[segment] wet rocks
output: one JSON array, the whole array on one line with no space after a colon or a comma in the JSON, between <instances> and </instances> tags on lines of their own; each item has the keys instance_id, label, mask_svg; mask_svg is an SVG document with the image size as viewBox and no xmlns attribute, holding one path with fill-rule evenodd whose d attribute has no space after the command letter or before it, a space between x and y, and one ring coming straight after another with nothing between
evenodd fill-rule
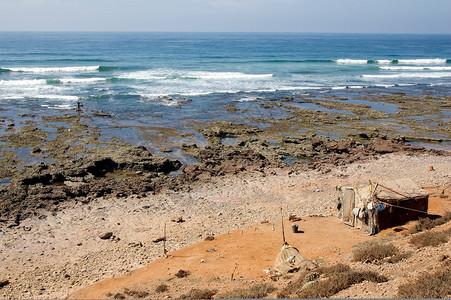
<instances>
[{"instance_id":1,"label":"wet rocks","mask_svg":"<svg viewBox=\"0 0 451 300\"><path fill-rule=\"evenodd\" d=\"M208 140L210 144L219 144L222 138L231 138L235 137L246 136L258 133L262 131L258 126L253 126L245 124L238 123L234 123L227 121L217 121L214 123L206 126L206 127L202 132L203 136Z\"/></svg>"},{"instance_id":2,"label":"wet rocks","mask_svg":"<svg viewBox=\"0 0 451 300\"><path fill-rule=\"evenodd\" d=\"M180 162L152 154L145 147L125 146L116 150L108 149L101 149L96 154L62 163L47 164L43 163L25 166L9 184L0 188L0 197L4 199L0 211L1 217L14 221L12 226L28 216L35 214L35 208L57 209L57 204L82 197L99 197L107 195L121 194L125 196L156 190L163 184L162 176L180 168Z\"/></svg>"},{"instance_id":3,"label":"wet rocks","mask_svg":"<svg viewBox=\"0 0 451 300\"><path fill-rule=\"evenodd\" d=\"M231 147L220 146L216 147L209 147L199 152L200 164L182 167L182 171L184 176L193 180L197 180L201 178L207 178L213 176L222 176L226 174L236 174L245 171L255 171L262 170L270 164L267 158L259 153L249 149L235 150Z\"/></svg>"}]
</instances>

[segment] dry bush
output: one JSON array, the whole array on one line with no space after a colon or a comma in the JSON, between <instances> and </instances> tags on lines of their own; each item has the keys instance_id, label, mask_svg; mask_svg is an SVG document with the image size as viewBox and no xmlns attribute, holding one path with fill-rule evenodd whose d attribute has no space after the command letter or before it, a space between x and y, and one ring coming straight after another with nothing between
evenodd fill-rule
<instances>
[{"instance_id":1,"label":"dry bush","mask_svg":"<svg viewBox=\"0 0 451 300\"><path fill-rule=\"evenodd\" d=\"M451 221L451 211L446 211L442 217L445 223L446 223L450 221Z\"/></svg>"},{"instance_id":2,"label":"dry bush","mask_svg":"<svg viewBox=\"0 0 451 300\"><path fill-rule=\"evenodd\" d=\"M176 277L181 278L187 277L190 273L189 271L183 270L179 270L175 275Z\"/></svg>"},{"instance_id":3,"label":"dry bush","mask_svg":"<svg viewBox=\"0 0 451 300\"><path fill-rule=\"evenodd\" d=\"M349 266L341 264L337 264L329 267L321 267L316 269L311 272L304 272L299 278L299 279L291 283L278 294L278 298L291 298L293 295L298 298L322 298L329 297L349 287L354 284L362 282L366 280L374 282L385 282L389 279L374 272L367 271L363 272L352 270ZM318 280L321 275L322 280Z\"/></svg>"},{"instance_id":4,"label":"dry bush","mask_svg":"<svg viewBox=\"0 0 451 300\"><path fill-rule=\"evenodd\" d=\"M211 290L207 289L203 290L197 289L192 289L189 293L181 295L179 298L182 299L212 299L212 297L218 292L215 290Z\"/></svg>"},{"instance_id":5,"label":"dry bush","mask_svg":"<svg viewBox=\"0 0 451 300\"><path fill-rule=\"evenodd\" d=\"M369 243L364 243L358 246L353 252L353 260L360 262L371 262L377 260L381 260L387 257L390 257L399 254L399 249L392 244L383 244L375 242Z\"/></svg>"},{"instance_id":6,"label":"dry bush","mask_svg":"<svg viewBox=\"0 0 451 300\"><path fill-rule=\"evenodd\" d=\"M124 294L133 298L133 299L146 298L149 294L148 292L144 291L128 290L130 289L125 288L124 290Z\"/></svg>"},{"instance_id":7,"label":"dry bush","mask_svg":"<svg viewBox=\"0 0 451 300\"><path fill-rule=\"evenodd\" d=\"M156 293L163 293L168 291L169 289L169 287L167 285L163 284L159 285L155 290Z\"/></svg>"},{"instance_id":8,"label":"dry bush","mask_svg":"<svg viewBox=\"0 0 451 300\"><path fill-rule=\"evenodd\" d=\"M275 289L274 287L268 284L264 283L260 284L258 284L253 286L249 288L243 288L234 290L224 294L220 295L220 298L237 299L255 299L262 298L266 297L269 293L273 292Z\"/></svg>"},{"instance_id":9,"label":"dry bush","mask_svg":"<svg viewBox=\"0 0 451 300\"><path fill-rule=\"evenodd\" d=\"M420 219L415 225L415 226L408 230L407 234L412 234L429 230L435 227L446 223L450 221L451 221L451 211L446 211L443 216L436 219L424 218Z\"/></svg>"},{"instance_id":10,"label":"dry bush","mask_svg":"<svg viewBox=\"0 0 451 300\"><path fill-rule=\"evenodd\" d=\"M422 233L421 233L410 238L409 242L419 248L421 247L434 246L434 247L447 242L449 238L450 232L450 230L446 230L448 231L436 232L429 231Z\"/></svg>"},{"instance_id":11,"label":"dry bush","mask_svg":"<svg viewBox=\"0 0 451 300\"><path fill-rule=\"evenodd\" d=\"M331 276L335 274L338 274L350 271L351 269L348 265L344 265L344 264L339 263L331 266L326 266L318 268L319 269L315 270L321 274L325 274L327 276Z\"/></svg>"},{"instance_id":12,"label":"dry bush","mask_svg":"<svg viewBox=\"0 0 451 300\"><path fill-rule=\"evenodd\" d=\"M405 259L406 259L410 258L413 254L415 252L411 251L410 251L403 253L399 253L392 256L387 259L386 262L391 263L397 263Z\"/></svg>"},{"instance_id":13,"label":"dry bush","mask_svg":"<svg viewBox=\"0 0 451 300\"><path fill-rule=\"evenodd\" d=\"M334 273L324 281L319 281L318 284L312 285L304 289L297 293L298 298L326 298L331 296L337 293L342 290L349 288L351 285L363 282L364 280L379 283L389 281L386 277L370 271L362 271L364 272L350 270L345 272L339 273Z\"/></svg>"},{"instance_id":14,"label":"dry bush","mask_svg":"<svg viewBox=\"0 0 451 300\"><path fill-rule=\"evenodd\" d=\"M445 266L445 267L432 274L424 274L418 277L414 282L410 282L399 287L397 298L443 298L448 297L451 293L451 269Z\"/></svg>"},{"instance_id":15,"label":"dry bush","mask_svg":"<svg viewBox=\"0 0 451 300\"><path fill-rule=\"evenodd\" d=\"M126 299L125 295L124 295L120 293L115 293L117 294L114 294L113 298L116 299Z\"/></svg>"},{"instance_id":16,"label":"dry bush","mask_svg":"<svg viewBox=\"0 0 451 300\"><path fill-rule=\"evenodd\" d=\"M278 293L277 298L288 298L293 294L299 290L305 283L305 279L310 272L306 271L300 273L296 280L288 283L286 287L285 287Z\"/></svg>"}]
</instances>

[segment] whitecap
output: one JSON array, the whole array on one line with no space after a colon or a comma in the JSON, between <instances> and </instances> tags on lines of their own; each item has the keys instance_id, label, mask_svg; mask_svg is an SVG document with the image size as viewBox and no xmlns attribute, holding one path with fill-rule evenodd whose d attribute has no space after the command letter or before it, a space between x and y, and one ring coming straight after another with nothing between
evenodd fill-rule
<instances>
[{"instance_id":1,"label":"whitecap","mask_svg":"<svg viewBox=\"0 0 451 300\"><path fill-rule=\"evenodd\" d=\"M447 60L448 59L435 58L433 59L401 59L397 60L398 62L398 64L411 64L415 65L430 64L446 64Z\"/></svg>"},{"instance_id":2,"label":"whitecap","mask_svg":"<svg viewBox=\"0 0 451 300\"><path fill-rule=\"evenodd\" d=\"M449 66L439 66L441 67L435 66L382 66L378 67L382 70L397 71L419 71L423 70L440 71L451 71L451 67Z\"/></svg>"},{"instance_id":3,"label":"whitecap","mask_svg":"<svg viewBox=\"0 0 451 300\"><path fill-rule=\"evenodd\" d=\"M368 62L368 60L358 59L338 59L337 58L336 63L341 64L351 65L360 64L367 64Z\"/></svg>"},{"instance_id":4,"label":"whitecap","mask_svg":"<svg viewBox=\"0 0 451 300\"><path fill-rule=\"evenodd\" d=\"M370 75L366 74L361 76L364 78L442 78L451 77L451 73L443 72L437 73L433 72L421 73L417 72L413 73L407 73L387 74Z\"/></svg>"},{"instance_id":5,"label":"whitecap","mask_svg":"<svg viewBox=\"0 0 451 300\"><path fill-rule=\"evenodd\" d=\"M35 73L58 73L65 72L70 73L77 72L75 73L82 72L91 72L98 71L100 67L101 66L74 66L70 67L13 67L1 68L8 70L12 72Z\"/></svg>"}]
</instances>

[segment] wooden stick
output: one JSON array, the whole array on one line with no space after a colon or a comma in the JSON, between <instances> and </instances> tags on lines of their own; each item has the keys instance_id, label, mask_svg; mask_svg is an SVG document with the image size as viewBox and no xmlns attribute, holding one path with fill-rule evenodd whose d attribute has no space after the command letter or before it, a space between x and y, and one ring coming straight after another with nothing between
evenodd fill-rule
<instances>
[{"instance_id":1,"label":"wooden stick","mask_svg":"<svg viewBox=\"0 0 451 300\"><path fill-rule=\"evenodd\" d=\"M280 208L282 220L282 229L283 241L284 245L286 242L284 229L283 216L282 207Z\"/></svg>"},{"instance_id":2,"label":"wooden stick","mask_svg":"<svg viewBox=\"0 0 451 300\"><path fill-rule=\"evenodd\" d=\"M235 263L235 267L233 271L231 276L231 280L234 280L234 274L237 268L238 264L239 263Z\"/></svg>"},{"instance_id":3,"label":"wooden stick","mask_svg":"<svg viewBox=\"0 0 451 300\"><path fill-rule=\"evenodd\" d=\"M165 258L169 257L167 255L167 251L165 246L166 238L166 222L164 225L164 231L163 246L163 254Z\"/></svg>"}]
</instances>

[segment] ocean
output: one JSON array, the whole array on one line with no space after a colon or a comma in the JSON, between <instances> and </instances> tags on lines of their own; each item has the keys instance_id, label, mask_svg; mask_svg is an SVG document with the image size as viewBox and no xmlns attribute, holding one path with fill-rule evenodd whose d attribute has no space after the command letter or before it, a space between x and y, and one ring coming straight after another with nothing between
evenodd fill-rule
<instances>
[{"instance_id":1,"label":"ocean","mask_svg":"<svg viewBox=\"0 0 451 300\"><path fill-rule=\"evenodd\" d=\"M78 101L87 110L103 111L114 116L113 120L94 121L97 126L105 128L105 132L113 127L154 126L182 128L190 121L206 122L212 119L235 119L223 109L229 104L248 105L262 98L268 99L308 94L331 93L338 95L352 91L365 91L371 89L382 92L398 92L421 95L433 91L445 95L451 95L451 35L355 34L252 33L173 33L89 32L0 32L0 104L3 109L0 116L14 121L16 117L31 112L38 114L60 114L76 109ZM128 132L120 137L130 142L139 143L132 133Z\"/></svg>"}]
</instances>

